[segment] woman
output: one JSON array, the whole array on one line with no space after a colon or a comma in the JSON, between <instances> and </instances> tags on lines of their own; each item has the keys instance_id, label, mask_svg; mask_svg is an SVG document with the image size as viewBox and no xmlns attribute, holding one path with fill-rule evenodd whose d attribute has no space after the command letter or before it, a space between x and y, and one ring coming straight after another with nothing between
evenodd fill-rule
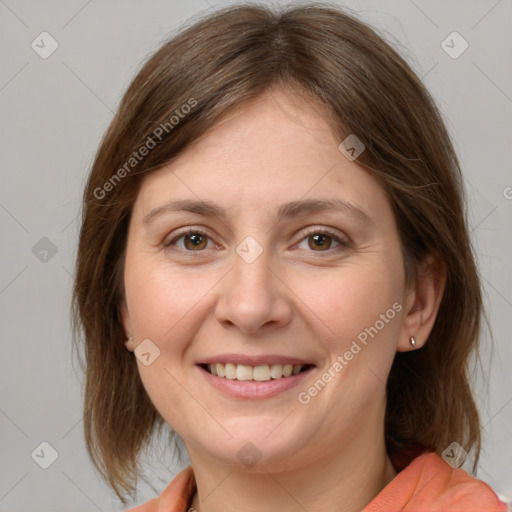
<instances>
[{"instance_id":1,"label":"woman","mask_svg":"<svg viewBox=\"0 0 512 512\"><path fill-rule=\"evenodd\" d=\"M477 347L482 307L480 285L468 234L460 168L446 129L429 93L404 61L374 30L337 9L317 3L276 13L266 7L242 6L223 9L187 28L159 49L146 63L128 89L98 151L85 192L75 287L75 326L83 331L86 349L85 436L93 462L124 503L135 488L139 455L157 428L167 424L184 440L191 464L155 499L133 511L300 510L375 511L504 511L506 507L488 486L458 467L472 450L475 469L480 447L480 422L469 384L468 359Z\"/></svg>"}]
</instances>

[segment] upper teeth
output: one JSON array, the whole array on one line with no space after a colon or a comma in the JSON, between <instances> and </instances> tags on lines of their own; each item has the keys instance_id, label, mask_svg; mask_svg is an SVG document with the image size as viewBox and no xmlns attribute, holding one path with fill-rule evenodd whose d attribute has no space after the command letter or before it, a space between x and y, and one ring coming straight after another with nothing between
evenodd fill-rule
<instances>
[{"instance_id":1,"label":"upper teeth","mask_svg":"<svg viewBox=\"0 0 512 512\"><path fill-rule=\"evenodd\" d=\"M247 380L263 381L267 381L271 379L278 379L284 377L288 377L292 375L297 375L303 367L303 365L281 364L274 364L270 365L266 364L254 366L246 365L236 365L231 363L221 364L223 363L207 364L208 370L214 375L234 380L249 381Z\"/></svg>"}]
</instances>

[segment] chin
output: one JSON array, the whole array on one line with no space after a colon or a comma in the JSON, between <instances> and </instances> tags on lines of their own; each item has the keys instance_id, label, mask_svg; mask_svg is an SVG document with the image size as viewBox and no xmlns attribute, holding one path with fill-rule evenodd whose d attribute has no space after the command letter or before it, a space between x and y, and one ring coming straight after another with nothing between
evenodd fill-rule
<instances>
[{"instance_id":1,"label":"chin","mask_svg":"<svg viewBox=\"0 0 512 512\"><path fill-rule=\"evenodd\" d=\"M193 443L194 447L201 446L200 451L206 453L215 460L222 463L228 467L255 472L282 471L294 468L300 459L305 455L307 461L311 459L311 454L307 455L304 451L310 443L311 435L319 429L306 429L304 423L298 428L290 428L294 425L284 425L288 420L285 414L278 418L266 416L259 418L255 417L233 418L233 421L223 421L223 427L234 436L230 438L226 432L219 436L210 436L205 439L196 439Z\"/></svg>"}]
</instances>

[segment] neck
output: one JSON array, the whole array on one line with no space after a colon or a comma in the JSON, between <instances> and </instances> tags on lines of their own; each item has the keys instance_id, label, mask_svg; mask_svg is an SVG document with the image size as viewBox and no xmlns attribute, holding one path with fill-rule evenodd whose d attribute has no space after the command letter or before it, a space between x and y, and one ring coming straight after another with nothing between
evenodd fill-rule
<instances>
[{"instance_id":1,"label":"neck","mask_svg":"<svg viewBox=\"0 0 512 512\"><path fill-rule=\"evenodd\" d=\"M328 458L319 459L309 464L274 472L271 467L241 471L220 466L212 466L194 459L191 452L191 459L195 474L198 491L194 497L191 507L199 512L258 512L272 510L291 512L308 510L350 512L360 511L397 475L388 457L383 441L378 444L352 443L347 449Z\"/></svg>"}]
</instances>

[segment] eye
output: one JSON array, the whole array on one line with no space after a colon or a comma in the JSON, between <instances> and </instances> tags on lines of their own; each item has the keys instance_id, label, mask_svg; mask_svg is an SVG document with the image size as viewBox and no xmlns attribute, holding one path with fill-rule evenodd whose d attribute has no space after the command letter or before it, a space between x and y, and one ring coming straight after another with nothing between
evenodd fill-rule
<instances>
[{"instance_id":1,"label":"eye","mask_svg":"<svg viewBox=\"0 0 512 512\"><path fill-rule=\"evenodd\" d=\"M199 252L205 249L212 248L211 245L208 246L209 237L207 233L198 229L189 228L187 231L183 232L164 244L165 247L178 246L179 248L189 252ZM177 243L183 239L182 247Z\"/></svg>"},{"instance_id":2,"label":"eye","mask_svg":"<svg viewBox=\"0 0 512 512\"><path fill-rule=\"evenodd\" d=\"M313 227L308 229L305 233L301 233L298 238L302 243L306 243L308 248L315 252L325 252L332 249L333 242L338 245L333 248L335 249L341 246L348 247L351 245L347 239L340 236L334 232L323 228L321 229ZM299 245L298 248L305 249Z\"/></svg>"}]
</instances>

